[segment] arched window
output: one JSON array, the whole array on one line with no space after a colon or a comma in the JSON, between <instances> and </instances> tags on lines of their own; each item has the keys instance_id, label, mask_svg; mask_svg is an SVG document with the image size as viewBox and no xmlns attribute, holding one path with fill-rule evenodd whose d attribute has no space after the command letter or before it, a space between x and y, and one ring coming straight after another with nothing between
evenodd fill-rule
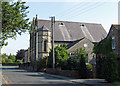
<instances>
[{"instance_id":1,"label":"arched window","mask_svg":"<svg viewBox=\"0 0 120 86\"><path fill-rule=\"evenodd\" d=\"M47 40L45 40L44 43L44 52L47 52Z\"/></svg>"}]
</instances>

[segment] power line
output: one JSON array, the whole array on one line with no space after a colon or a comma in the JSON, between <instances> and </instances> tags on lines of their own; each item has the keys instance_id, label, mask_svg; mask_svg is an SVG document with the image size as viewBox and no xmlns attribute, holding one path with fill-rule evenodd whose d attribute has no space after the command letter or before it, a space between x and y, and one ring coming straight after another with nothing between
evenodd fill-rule
<instances>
[{"instance_id":1,"label":"power line","mask_svg":"<svg viewBox=\"0 0 120 86\"><path fill-rule=\"evenodd\" d=\"M87 13L87 12L97 8L103 4L104 3L101 3L97 4L87 9L83 10L80 11L75 14L77 15L68 16L68 18L73 18L74 17L75 18L83 14Z\"/></svg>"},{"instance_id":2,"label":"power line","mask_svg":"<svg viewBox=\"0 0 120 86\"><path fill-rule=\"evenodd\" d=\"M75 9L71 11L68 10L67 15L66 16L62 15L61 17L65 17L69 15L71 15L71 13L81 10L83 10L88 7L92 5L90 4L87 6L85 2L83 3L81 4L83 5L79 5L76 9L74 6ZM80 9L79 10L79 8L80 8ZM65 14L65 13L64 12L64 14Z\"/></svg>"},{"instance_id":3,"label":"power line","mask_svg":"<svg viewBox=\"0 0 120 86\"><path fill-rule=\"evenodd\" d=\"M101 3L99 2L100 3L96 2L96 3L90 2L94 4L90 4L83 7L81 7L82 9L79 9L74 11L69 11L68 14L64 16L62 15L61 17L58 18L66 18L66 17L71 18L76 16L77 17L80 14L80 15L82 14L85 13L91 10L91 9L96 9L100 5L103 4L105 2ZM73 13L74 12L74 14L76 14L76 15L72 15ZM69 16L69 15L72 15L72 16ZM71 12L70 14L69 12ZM83 4L83 5L85 5ZM76 12L76 11L78 11Z\"/></svg>"},{"instance_id":4,"label":"power line","mask_svg":"<svg viewBox=\"0 0 120 86\"><path fill-rule=\"evenodd\" d=\"M70 11L77 8L74 7L76 7L81 3L78 3L69 8L63 11L58 12L56 15L62 14L63 12L67 13L65 12Z\"/></svg>"}]
</instances>

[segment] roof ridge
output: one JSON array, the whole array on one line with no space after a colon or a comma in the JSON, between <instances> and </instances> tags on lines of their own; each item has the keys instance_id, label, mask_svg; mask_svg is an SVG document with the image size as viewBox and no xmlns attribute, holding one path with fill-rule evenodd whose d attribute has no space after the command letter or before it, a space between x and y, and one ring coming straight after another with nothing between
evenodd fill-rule
<instances>
[{"instance_id":1,"label":"roof ridge","mask_svg":"<svg viewBox=\"0 0 120 86\"><path fill-rule=\"evenodd\" d=\"M82 23L89 24L93 24L102 25L99 23L91 23L85 22L73 21L62 21L56 20L56 22L62 22L75 23ZM41 21L49 21L50 23L51 20L39 19L36 20Z\"/></svg>"}]
</instances>

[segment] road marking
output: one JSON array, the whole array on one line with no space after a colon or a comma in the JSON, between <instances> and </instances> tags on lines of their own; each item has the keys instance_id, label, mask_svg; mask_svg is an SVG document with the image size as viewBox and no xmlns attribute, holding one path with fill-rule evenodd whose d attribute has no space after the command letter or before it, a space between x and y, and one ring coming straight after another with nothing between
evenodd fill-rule
<instances>
[{"instance_id":1,"label":"road marking","mask_svg":"<svg viewBox=\"0 0 120 86\"><path fill-rule=\"evenodd\" d=\"M8 82L7 76L6 78L3 74L2 76L3 81L4 79L5 84L3 85L7 86L11 86L9 85L12 84L9 80Z\"/></svg>"},{"instance_id":2,"label":"road marking","mask_svg":"<svg viewBox=\"0 0 120 86\"><path fill-rule=\"evenodd\" d=\"M8 84L8 82L2 74L2 79L4 80L5 84Z\"/></svg>"}]
</instances>

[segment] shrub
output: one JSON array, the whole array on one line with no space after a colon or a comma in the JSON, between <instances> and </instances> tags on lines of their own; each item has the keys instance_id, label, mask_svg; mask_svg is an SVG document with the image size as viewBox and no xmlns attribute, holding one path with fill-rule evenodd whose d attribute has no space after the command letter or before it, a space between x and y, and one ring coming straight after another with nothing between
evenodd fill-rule
<instances>
[{"instance_id":1,"label":"shrub","mask_svg":"<svg viewBox=\"0 0 120 86\"><path fill-rule=\"evenodd\" d=\"M8 63L12 63L14 62L10 59L5 59L5 62Z\"/></svg>"},{"instance_id":2,"label":"shrub","mask_svg":"<svg viewBox=\"0 0 120 86\"><path fill-rule=\"evenodd\" d=\"M105 57L103 66L102 67L102 74L103 78L104 78L109 82L113 82L118 81L119 76L118 78L119 74L118 76L118 66L117 59L114 53L112 52L111 52Z\"/></svg>"},{"instance_id":3,"label":"shrub","mask_svg":"<svg viewBox=\"0 0 120 86\"><path fill-rule=\"evenodd\" d=\"M46 58L41 59L43 58L39 58L37 61L37 71L38 71L42 69L46 68Z\"/></svg>"},{"instance_id":4,"label":"shrub","mask_svg":"<svg viewBox=\"0 0 120 86\"><path fill-rule=\"evenodd\" d=\"M70 70L78 70L79 62L79 58L78 58L74 56L75 57L70 57L67 61L67 68L65 69Z\"/></svg>"},{"instance_id":5,"label":"shrub","mask_svg":"<svg viewBox=\"0 0 120 86\"><path fill-rule=\"evenodd\" d=\"M2 58L2 63L5 63L5 59Z\"/></svg>"},{"instance_id":6,"label":"shrub","mask_svg":"<svg viewBox=\"0 0 120 86\"><path fill-rule=\"evenodd\" d=\"M80 63L79 64L79 71L78 69L80 77L80 78L84 79L87 78L87 70L85 61L85 57L82 55L81 54L81 59L79 59Z\"/></svg>"},{"instance_id":7,"label":"shrub","mask_svg":"<svg viewBox=\"0 0 120 86\"><path fill-rule=\"evenodd\" d=\"M17 60L16 63L18 64L23 63L22 60Z\"/></svg>"},{"instance_id":8,"label":"shrub","mask_svg":"<svg viewBox=\"0 0 120 86\"><path fill-rule=\"evenodd\" d=\"M63 69L65 69L67 65L67 61L69 58L69 53L66 49L66 44L61 44L63 45L57 46L55 48L55 67L59 67ZM53 55L52 48L50 52L49 51L48 63L48 67L51 68L53 63L53 57L52 53Z\"/></svg>"},{"instance_id":9,"label":"shrub","mask_svg":"<svg viewBox=\"0 0 120 86\"><path fill-rule=\"evenodd\" d=\"M11 59L14 63L16 59L15 55L11 55L11 53L8 57L8 59Z\"/></svg>"},{"instance_id":10,"label":"shrub","mask_svg":"<svg viewBox=\"0 0 120 86\"><path fill-rule=\"evenodd\" d=\"M88 71L93 71L93 66L91 64L87 64L86 67Z\"/></svg>"}]
</instances>

